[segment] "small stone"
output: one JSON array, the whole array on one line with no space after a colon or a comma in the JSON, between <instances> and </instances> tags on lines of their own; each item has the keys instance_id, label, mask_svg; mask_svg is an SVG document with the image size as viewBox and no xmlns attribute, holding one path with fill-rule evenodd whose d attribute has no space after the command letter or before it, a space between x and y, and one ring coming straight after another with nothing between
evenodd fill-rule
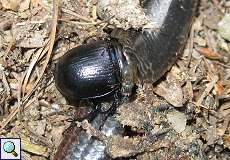
<instances>
[{"instance_id":1,"label":"small stone","mask_svg":"<svg viewBox=\"0 0 230 160\"><path fill-rule=\"evenodd\" d=\"M230 24L230 14L226 14L223 18L218 24L218 31L221 36L225 39L229 41L230 41L230 26L229 28Z\"/></svg>"},{"instance_id":2,"label":"small stone","mask_svg":"<svg viewBox=\"0 0 230 160\"><path fill-rule=\"evenodd\" d=\"M97 10L98 16L102 19L106 20L108 19L110 24L114 24L117 28L121 28L126 30L130 28L137 28L135 29L144 28L154 28L155 24L151 20L145 13L143 9L142 9L140 5L139 0L99 0L97 3Z\"/></svg>"},{"instance_id":3,"label":"small stone","mask_svg":"<svg viewBox=\"0 0 230 160\"><path fill-rule=\"evenodd\" d=\"M170 112L167 115L167 119L171 124L171 125L176 132L180 133L184 131L186 126L186 120L187 122L186 116L185 114L180 112L176 110L174 110Z\"/></svg>"}]
</instances>

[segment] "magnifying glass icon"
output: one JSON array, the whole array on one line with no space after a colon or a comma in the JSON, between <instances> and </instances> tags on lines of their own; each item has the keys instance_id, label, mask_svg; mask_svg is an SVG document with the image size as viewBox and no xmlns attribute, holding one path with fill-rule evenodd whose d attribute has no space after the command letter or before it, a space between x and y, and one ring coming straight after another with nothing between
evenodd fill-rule
<instances>
[{"instance_id":1,"label":"magnifying glass icon","mask_svg":"<svg viewBox=\"0 0 230 160\"><path fill-rule=\"evenodd\" d=\"M15 150L15 146L13 142L9 141L8 141L4 143L3 146L3 150L8 153L10 153L14 156L17 157L18 155Z\"/></svg>"}]
</instances>

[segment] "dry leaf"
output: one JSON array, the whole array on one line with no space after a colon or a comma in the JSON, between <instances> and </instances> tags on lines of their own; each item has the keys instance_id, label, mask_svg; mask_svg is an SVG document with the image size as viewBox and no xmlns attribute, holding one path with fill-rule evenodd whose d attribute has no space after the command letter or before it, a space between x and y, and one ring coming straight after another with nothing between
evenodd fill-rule
<instances>
[{"instance_id":1,"label":"dry leaf","mask_svg":"<svg viewBox=\"0 0 230 160\"><path fill-rule=\"evenodd\" d=\"M175 107L183 107L183 100L184 100L182 88L181 88L180 84L177 79L176 79L174 75L170 74L168 74L166 80L161 82L160 84L155 87L154 88L154 92L158 95L159 95L164 98L164 99Z\"/></svg>"},{"instance_id":2,"label":"dry leaf","mask_svg":"<svg viewBox=\"0 0 230 160\"><path fill-rule=\"evenodd\" d=\"M196 50L201 54L210 59L215 59L213 60L222 59L222 56L218 53L213 51L209 48L207 48L197 47Z\"/></svg>"},{"instance_id":3,"label":"dry leaf","mask_svg":"<svg viewBox=\"0 0 230 160\"><path fill-rule=\"evenodd\" d=\"M6 9L8 9L16 11L18 8L21 1L22 0L0 0L1 4L2 2L2 7Z\"/></svg>"},{"instance_id":4,"label":"dry leaf","mask_svg":"<svg viewBox=\"0 0 230 160\"><path fill-rule=\"evenodd\" d=\"M224 88L221 81L218 81L215 85L215 90L217 94L218 96L219 94L219 96L223 94L224 90Z\"/></svg>"}]
</instances>

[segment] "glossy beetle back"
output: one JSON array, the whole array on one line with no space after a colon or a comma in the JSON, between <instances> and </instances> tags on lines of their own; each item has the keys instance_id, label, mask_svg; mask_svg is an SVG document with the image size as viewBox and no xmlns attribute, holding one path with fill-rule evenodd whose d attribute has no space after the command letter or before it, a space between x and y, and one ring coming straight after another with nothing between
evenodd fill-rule
<instances>
[{"instance_id":1,"label":"glossy beetle back","mask_svg":"<svg viewBox=\"0 0 230 160\"><path fill-rule=\"evenodd\" d=\"M100 41L94 43L80 46L72 49L65 54L59 61L56 67L55 78L57 87L60 92L68 98L71 99L77 100L81 99L96 98L105 96L113 92L119 88L121 82L120 67L118 61L117 52L116 48L118 44L114 43L113 44L105 41Z\"/></svg>"}]
</instances>

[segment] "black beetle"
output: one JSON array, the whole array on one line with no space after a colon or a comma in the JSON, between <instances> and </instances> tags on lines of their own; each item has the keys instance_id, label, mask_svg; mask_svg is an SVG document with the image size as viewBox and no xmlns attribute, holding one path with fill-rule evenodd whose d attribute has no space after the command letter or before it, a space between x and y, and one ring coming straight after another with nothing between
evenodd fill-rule
<instances>
[{"instance_id":1,"label":"black beetle","mask_svg":"<svg viewBox=\"0 0 230 160\"><path fill-rule=\"evenodd\" d=\"M150 0L144 2L144 8L146 8L146 14L149 15L159 28L155 29L143 29L142 31L130 30L126 31L119 29L114 30L111 35L114 39L110 41L100 41L74 48L67 52L60 60L57 64L55 78L58 89L64 96L70 99L80 100L83 99L94 99L101 98L121 92L123 96L129 96L132 92L132 88L137 81L142 82L155 82L175 63L184 46L187 39L197 0L164 0L160 1L156 0Z\"/></svg>"},{"instance_id":2,"label":"black beetle","mask_svg":"<svg viewBox=\"0 0 230 160\"><path fill-rule=\"evenodd\" d=\"M122 59L121 46L113 40L112 42L106 41L99 41L92 44L82 45L76 48L71 49L68 53L60 59L56 67L56 82L58 87L62 94L68 98L73 99L82 99L97 98L106 96L112 93L117 90L121 87L121 69L124 57Z\"/></svg>"}]
</instances>

